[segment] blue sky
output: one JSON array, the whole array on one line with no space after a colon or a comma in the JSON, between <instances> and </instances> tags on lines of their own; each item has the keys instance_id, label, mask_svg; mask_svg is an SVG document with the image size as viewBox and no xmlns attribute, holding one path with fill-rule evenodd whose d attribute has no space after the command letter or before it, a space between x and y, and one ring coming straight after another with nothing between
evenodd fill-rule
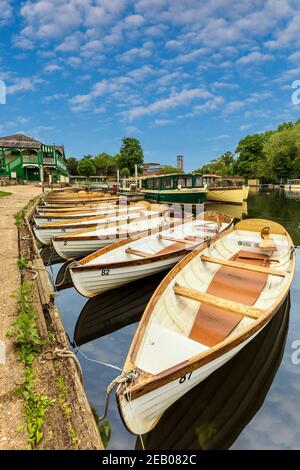
<instances>
[{"instance_id":1,"label":"blue sky","mask_svg":"<svg viewBox=\"0 0 300 470\"><path fill-rule=\"evenodd\" d=\"M0 0L0 79L5 82L7 89L6 105L0 105L0 136L23 132L48 143L65 144L67 154L80 157L85 153L95 154L102 151L117 154L123 136L138 137L143 145L146 161L159 161L165 164L175 164L176 154L184 154L187 171L196 168L227 150L234 150L239 139L248 134L273 128L284 120L297 120L300 116L300 105L292 104L292 82L300 79L300 3L294 0L244 1L218 0L209 1L193 0L41 0L26 1Z\"/></svg>"}]
</instances>

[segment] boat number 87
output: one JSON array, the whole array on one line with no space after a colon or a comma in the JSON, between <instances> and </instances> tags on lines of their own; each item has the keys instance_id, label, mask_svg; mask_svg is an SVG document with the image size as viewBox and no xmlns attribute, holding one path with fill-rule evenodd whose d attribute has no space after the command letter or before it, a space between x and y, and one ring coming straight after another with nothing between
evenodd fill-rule
<instances>
[{"instance_id":1,"label":"boat number 87","mask_svg":"<svg viewBox=\"0 0 300 470\"><path fill-rule=\"evenodd\" d=\"M101 271L101 275L104 276L108 276L110 272L110 269L102 269Z\"/></svg>"},{"instance_id":2,"label":"boat number 87","mask_svg":"<svg viewBox=\"0 0 300 470\"><path fill-rule=\"evenodd\" d=\"M191 371L190 373L183 376L179 379L179 383L181 384L185 382L186 380L190 380L192 373Z\"/></svg>"}]
</instances>

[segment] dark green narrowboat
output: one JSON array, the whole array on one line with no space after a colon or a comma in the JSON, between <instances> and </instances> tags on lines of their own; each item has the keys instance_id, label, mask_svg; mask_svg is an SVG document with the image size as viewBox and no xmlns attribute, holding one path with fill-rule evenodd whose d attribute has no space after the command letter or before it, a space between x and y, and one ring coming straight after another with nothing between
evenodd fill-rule
<instances>
[{"instance_id":1,"label":"dark green narrowboat","mask_svg":"<svg viewBox=\"0 0 300 470\"><path fill-rule=\"evenodd\" d=\"M187 204L200 204L204 203L206 199L207 191L203 184L203 179L201 174L171 174L166 175L147 177L142 180L142 191L145 195L145 199L152 202L174 204L172 203Z\"/></svg>"}]
</instances>

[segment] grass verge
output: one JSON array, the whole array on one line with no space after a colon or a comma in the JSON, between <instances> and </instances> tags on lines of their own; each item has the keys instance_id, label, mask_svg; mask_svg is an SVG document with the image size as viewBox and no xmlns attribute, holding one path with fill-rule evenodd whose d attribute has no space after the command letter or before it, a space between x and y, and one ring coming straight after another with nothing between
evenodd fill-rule
<instances>
[{"instance_id":1,"label":"grass verge","mask_svg":"<svg viewBox=\"0 0 300 470\"><path fill-rule=\"evenodd\" d=\"M0 197L5 197L10 195L13 193L8 192L0 191Z\"/></svg>"},{"instance_id":2,"label":"grass verge","mask_svg":"<svg viewBox=\"0 0 300 470\"><path fill-rule=\"evenodd\" d=\"M26 206L14 215L15 221L15 225L19 226L22 222L27 212L34 205L37 200L39 196L34 198L33 198L28 202Z\"/></svg>"},{"instance_id":3,"label":"grass verge","mask_svg":"<svg viewBox=\"0 0 300 470\"><path fill-rule=\"evenodd\" d=\"M19 430L20 432L27 430L28 434L28 443L30 449L37 449L43 437L43 426L48 407L53 401L43 393L36 391L36 382L34 374L34 361L41 348L43 342L40 338L37 329L35 312L31 300L31 284L27 282L20 286L18 293L18 316L13 325L12 331L7 334L10 336L14 336L17 349L17 356L24 366L25 370L23 383L16 389L16 394L24 399L24 424Z\"/></svg>"}]
</instances>

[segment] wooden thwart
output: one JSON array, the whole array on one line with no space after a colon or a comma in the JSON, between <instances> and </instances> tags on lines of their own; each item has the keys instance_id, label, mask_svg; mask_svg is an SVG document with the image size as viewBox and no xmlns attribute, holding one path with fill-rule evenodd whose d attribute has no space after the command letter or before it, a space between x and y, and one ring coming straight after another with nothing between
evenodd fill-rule
<instances>
[{"instance_id":1,"label":"wooden thwart","mask_svg":"<svg viewBox=\"0 0 300 470\"><path fill-rule=\"evenodd\" d=\"M219 308L223 310L228 311L248 317L256 319L263 314L263 310L250 306L236 302L231 301L220 297L209 294L199 292L193 289L187 288L176 283L173 288L175 294L189 299L207 304Z\"/></svg>"},{"instance_id":2,"label":"wooden thwart","mask_svg":"<svg viewBox=\"0 0 300 470\"><path fill-rule=\"evenodd\" d=\"M143 251L134 249L129 247L124 251L128 254L130 254L142 257L145 258L147 258L152 255L151 254Z\"/></svg>"},{"instance_id":3,"label":"wooden thwart","mask_svg":"<svg viewBox=\"0 0 300 470\"><path fill-rule=\"evenodd\" d=\"M218 259L204 255L199 258L203 261L208 262L209 262L235 268L251 271L269 274L274 276L285 277L286 273L282 271L269 268L242 263L234 261Z\"/></svg>"},{"instance_id":4,"label":"wooden thwart","mask_svg":"<svg viewBox=\"0 0 300 470\"><path fill-rule=\"evenodd\" d=\"M158 238L165 240L173 241L176 242L186 244L192 244L194 245L196 241L192 241L185 239L181 239L174 237L160 234L159 233Z\"/></svg>"}]
</instances>

